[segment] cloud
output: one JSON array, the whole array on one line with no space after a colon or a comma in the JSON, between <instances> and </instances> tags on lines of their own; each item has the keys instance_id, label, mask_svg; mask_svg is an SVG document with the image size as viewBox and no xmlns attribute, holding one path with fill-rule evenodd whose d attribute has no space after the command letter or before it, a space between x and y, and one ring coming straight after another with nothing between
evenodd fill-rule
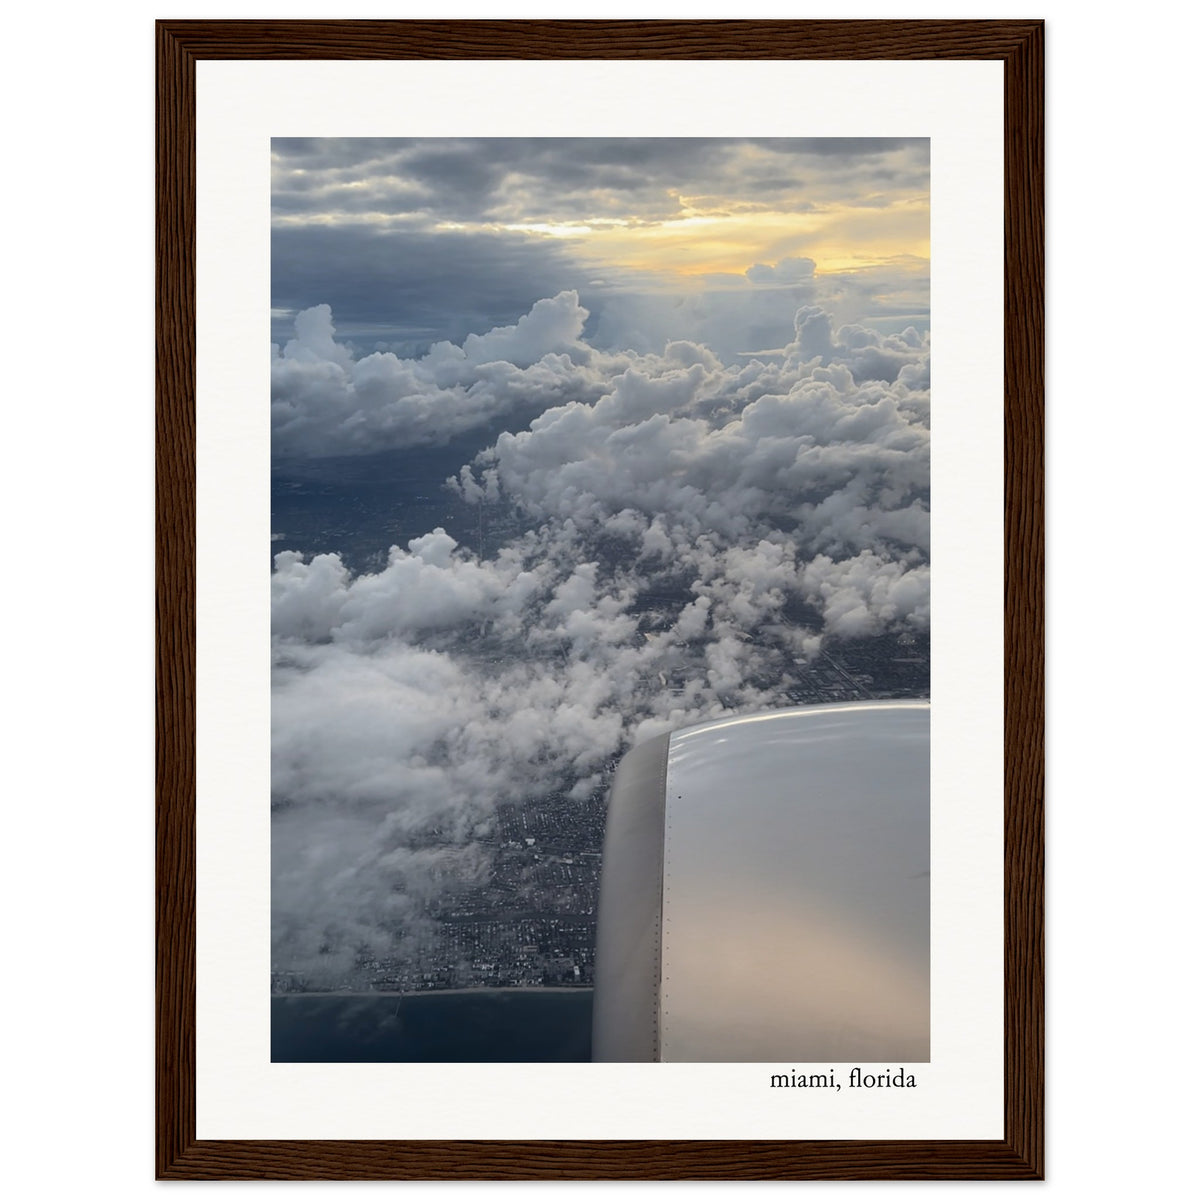
<instances>
[{"instance_id":1,"label":"cloud","mask_svg":"<svg viewBox=\"0 0 1200 1200\"><path fill-rule=\"evenodd\" d=\"M439 341L420 359L404 359L391 352L377 352L358 359L348 346L336 340L330 306L322 304L298 314L294 338L272 353L272 433L274 454L337 454L444 442L456 435L518 410L527 414L564 399L588 394L589 377L575 367L592 353L580 338L586 315L575 292L564 292L539 302L514 325L467 337L461 346Z\"/></svg>"},{"instance_id":2,"label":"cloud","mask_svg":"<svg viewBox=\"0 0 1200 1200\"><path fill-rule=\"evenodd\" d=\"M273 140L273 206L277 219L352 219L363 215L426 214L430 221L494 222L507 220L525 222L634 214L643 222L677 217L686 206L714 203L750 211L778 204L781 198L798 207L826 201L833 195L878 193L885 178L891 191L928 188L928 139L781 139L631 138L437 139L281 139Z\"/></svg>"},{"instance_id":3,"label":"cloud","mask_svg":"<svg viewBox=\"0 0 1200 1200\"><path fill-rule=\"evenodd\" d=\"M589 339L583 334L590 314L572 289L538 301L512 324L467 336L460 345L438 341L420 358L405 358L388 351L360 356L337 336L328 304L306 309L295 317L295 336L272 352L272 449L276 455L324 455L443 443L462 433L510 416L520 421L571 402L595 406L599 419L625 427L633 414L683 412L703 391L710 405L738 402L737 389L743 384L779 397L774 411L781 412L789 402L770 372L758 361L728 371L708 346L683 339L656 341L656 350L645 349L647 338L624 338L635 345L618 351L603 348L622 331L623 321L603 323ZM834 338L832 314L818 305L803 305L789 322L793 340L775 352L794 373L782 377L798 384L795 367L838 363L856 380L904 384L901 400L911 404L911 393L928 388L926 339L913 328L888 336L861 325L841 325ZM547 442L546 425L572 416L539 419L539 445ZM678 325L707 325L693 312L677 320ZM755 435L761 431L763 412L751 411ZM651 329L645 309L629 310ZM685 437L684 427L674 427L669 436Z\"/></svg>"},{"instance_id":4,"label":"cloud","mask_svg":"<svg viewBox=\"0 0 1200 1200\"><path fill-rule=\"evenodd\" d=\"M792 257L753 265L745 273L709 275L682 283L659 272L608 263L601 269L572 241L504 231L422 230L371 225L276 227L272 235L273 340L281 346L295 337L294 323L299 312L324 305L335 313L338 339L360 357L378 349L406 358L421 357L439 340L461 345L468 336L515 323L540 299L573 290L589 314L585 337L595 349L660 351L668 340L700 341L726 361L746 353L782 348L792 337L795 311L803 304L821 305L837 323L888 320L900 331L909 324L928 326L928 262L904 259L848 273L808 271L809 259Z\"/></svg>"},{"instance_id":5,"label":"cloud","mask_svg":"<svg viewBox=\"0 0 1200 1200\"><path fill-rule=\"evenodd\" d=\"M928 262L900 260L902 252L922 257L928 234L929 151L927 139L550 139L276 139L273 143L272 337L282 345L296 313L321 303L332 305L343 336L359 352L387 349L407 358L424 354L431 344L512 323L537 300L573 288L593 315L588 339L599 348L652 351L682 336L703 341L722 357L782 346L796 306L820 302L842 323L867 319L897 305L909 316L927 309ZM781 307L764 294L774 289L794 290Z\"/></svg>"},{"instance_id":6,"label":"cloud","mask_svg":"<svg viewBox=\"0 0 1200 1200\"><path fill-rule=\"evenodd\" d=\"M419 228L401 224L275 225L272 230L272 338L282 345L291 335L295 313L325 303L337 314L339 331L362 353L381 347L409 356L422 354L439 339L460 342L469 334L512 323L539 299L576 286L590 277L566 245L514 232Z\"/></svg>"},{"instance_id":7,"label":"cloud","mask_svg":"<svg viewBox=\"0 0 1200 1200\"><path fill-rule=\"evenodd\" d=\"M783 258L776 264L757 263L746 270L745 274L750 281L756 284L767 284L788 285L806 282L812 279L815 273L816 263L812 258Z\"/></svg>"},{"instance_id":8,"label":"cloud","mask_svg":"<svg viewBox=\"0 0 1200 1200\"><path fill-rule=\"evenodd\" d=\"M507 415L510 426L447 479L447 487L505 534L484 558L437 528L394 548L381 571L354 575L337 555L277 554L272 579L273 650L274 954L276 965L316 984L352 978L363 953L416 954L432 930L429 901L487 879L497 806L556 794L576 801L603 787L614 760L635 740L722 714L787 704L829 639L924 635L929 621L929 342L914 329L887 334L859 325L838 325L828 310L807 303L792 312L786 340L771 359L728 362L697 340L675 339L650 350L597 346L578 295L570 290L537 301L520 319L411 358L379 353L361 357L338 340L328 307L307 310L273 363L275 449L316 454L424 444ZM803 277L803 266L780 264L785 276Z\"/></svg>"}]
</instances>

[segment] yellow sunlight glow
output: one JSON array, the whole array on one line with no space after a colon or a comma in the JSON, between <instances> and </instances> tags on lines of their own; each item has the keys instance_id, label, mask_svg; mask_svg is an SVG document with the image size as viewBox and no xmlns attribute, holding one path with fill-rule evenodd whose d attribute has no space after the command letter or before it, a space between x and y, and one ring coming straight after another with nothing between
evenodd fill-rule
<instances>
[{"instance_id":1,"label":"yellow sunlight glow","mask_svg":"<svg viewBox=\"0 0 1200 1200\"><path fill-rule=\"evenodd\" d=\"M809 257L816 261L818 269L826 272L862 269L902 256L928 259L930 251L928 197L922 196L883 208L839 206L808 212L700 213L685 207L686 215L655 223L621 222L610 218L572 223L516 222L489 226L493 229L571 240L578 252L607 264L684 278L724 273L740 275L756 263L774 264L787 257Z\"/></svg>"}]
</instances>

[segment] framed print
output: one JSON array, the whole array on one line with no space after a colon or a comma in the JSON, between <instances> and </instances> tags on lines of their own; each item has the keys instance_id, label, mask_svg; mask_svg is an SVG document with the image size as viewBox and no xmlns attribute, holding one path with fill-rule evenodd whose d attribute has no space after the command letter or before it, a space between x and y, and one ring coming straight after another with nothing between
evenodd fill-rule
<instances>
[{"instance_id":1,"label":"framed print","mask_svg":"<svg viewBox=\"0 0 1200 1200\"><path fill-rule=\"evenodd\" d=\"M1042 1178L1042 27L1040 22L345 22L158 23L158 1027L159 1178Z\"/></svg>"}]
</instances>

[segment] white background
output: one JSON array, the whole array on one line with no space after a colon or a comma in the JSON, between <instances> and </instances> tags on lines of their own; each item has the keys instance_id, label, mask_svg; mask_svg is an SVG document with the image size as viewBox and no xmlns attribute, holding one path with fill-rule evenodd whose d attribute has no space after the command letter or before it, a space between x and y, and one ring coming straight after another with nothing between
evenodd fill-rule
<instances>
[{"instance_id":1,"label":"white background","mask_svg":"<svg viewBox=\"0 0 1200 1200\"><path fill-rule=\"evenodd\" d=\"M332 6L263 1L247 12L196 0L185 8L56 6L10 23L5 87L7 246L4 297L4 610L8 696L4 901L7 975L8 1176L18 1195L143 1195L152 1188L153 181L153 17L329 17ZM994 4L974 16L1048 16L1049 375L1048 1176L1055 1197L1098 1196L1136 1186L1147 1194L1180 1194L1192 1128L1195 1007L1189 969L1194 941L1195 770L1192 759L1193 612L1195 391L1188 348L1194 343L1194 195L1188 165L1195 19L1176 6ZM826 7L762 4L742 11L694 2L645 10L528 5L517 16L832 16ZM875 4L841 16L971 16L968 6ZM467 5L441 10L364 5L343 16L480 16ZM753 1184L726 1184L718 1192L749 1192ZM949 1184L938 1197L977 1189Z\"/></svg>"},{"instance_id":2,"label":"white background","mask_svg":"<svg viewBox=\"0 0 1200 1200\"><path fill-rule=\"evenodd\" d=\"M198 533L197 1137L202 1138L1002 1138L1003 404L1003 79L999 62L509 63L202 63L198 65L197 171ZM269 830L262 799L270 790L269 607L261 554L269 539L268 300L269 137L278 134L547 135L792 134L799 114L805 136L922 135L932 140L932 306L939 345L932 491L944 499L932 521L932 559L944 564L934 599L931 749L931 1060L912 1092L869 1091L835 1099L821 1092L780 1103L760 1064L611 1065L599 1087L595 1064L405 1064L271 1065L268 1004ZM479 113L475 97L503 95L504 109ZM545 95L562 99L548 112Z\"/></svg>"}]
</instances>

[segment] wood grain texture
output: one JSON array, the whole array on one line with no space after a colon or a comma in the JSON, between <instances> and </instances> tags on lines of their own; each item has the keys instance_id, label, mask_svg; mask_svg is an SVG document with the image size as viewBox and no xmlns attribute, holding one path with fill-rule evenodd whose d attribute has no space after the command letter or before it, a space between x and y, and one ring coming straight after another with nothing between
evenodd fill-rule
<instances>
[{"instance_id":1,"label":"wood grain texture","mask_svg":"<svg viewBox=\"0 0 1200 1200\"><path fill-rule=\"evenodd\" d=\"M1044 460L1044 31L1039 25L1005 62L1005 734L1005 1104L1007 1141L1020 1151L1040 1177L1044 1171Z\"/></svg>"},{"instance_id":2,"label":"wood grain texture","mask_svg":"<svg viewBox=\"0 0 1200 1200\"><path fill-rule=\"evenodd\" d=\"M195 1140L195 530L195 60L161 27L157 35L156 174L156 929L157 1170L166 1173Z\"/></svg>"},{"instance_id":3,"label":"wood grain texture","mask_svg":"<svg viewBox=\"0 0 1200 1200\"><path fill-rule=\"evenodd\" d=\"M1040 1179L1044 1175L1044 39L1041 21L160 22L156 27L156 1177L162 1179ZM195 63L198 59L990 59L1003 61L1005 75L1005 1138L971 1141L198 1141L195 1136Z\"/></svg>"},{"instance_id":4,"label":"wood grain texture","mask_svg":"<svg viewBox=\"0 0 1200 1200\"><path fill-rule=\"evenodd\" d=\"M168 21L159 24L187 55L212 59L363 59L580 58L639 59L828 58L867 59L1006 58L1015 52L1038 22L879 21L471 21L360 21Z\"/></svg>"}]
</instances>

